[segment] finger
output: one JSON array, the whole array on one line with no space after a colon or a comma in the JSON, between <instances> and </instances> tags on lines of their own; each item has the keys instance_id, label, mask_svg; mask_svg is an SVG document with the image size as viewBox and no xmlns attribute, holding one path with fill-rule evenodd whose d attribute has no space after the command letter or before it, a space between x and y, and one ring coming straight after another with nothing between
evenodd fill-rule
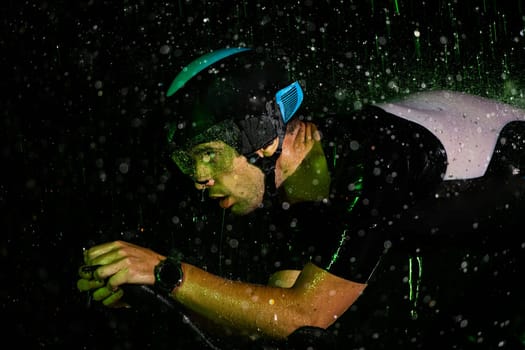
<instances>
[{"instance_id":1,"label":"finger","mask_svg":"<svg viewBox=\"0 0 525 350\"><path fill-rule=\"evenodd\" d=\"M81 279L77 281L77 287L79 291L83 292L88 291L94 289L100 288L104 286L104 281L101 281L89 279Z\"/></svg>"},{"instance_id":2,"label":"finger","mask_svg":"<svg viewBox=\"0 0 525 350\"><path fill-rule=\"evenodd\" d=\"M306 123L305 132L305 143L308 142L310 142L312 139L312 123Z\"/></svg>"},{"instance_id":3,"label":"finger","mask_svg":"<svg viewBox=\"0 0 525 350\"><path fill-rule=\"evenodd\" d=\"M92 247L84 252L84 260L87 265L94 265L93 261L101 256L109 253L117 249L121 246L123 242L117 241L113 241L115 242L110 242L102 244Z\"/></svg>"},{"instance_id":4,"label":"finger","mask_svg":"<svg viewBox=\"0 0 525 350\"><path fill-rule=\"evenodd\" d=\"M83 279L93 279L93 274L96 269L100 267L100 265L84 265L80 267L78 271L79 276Z\"/></svg>"},{"instance_id":5,"label":"finger","mask_svg":"<svg viewBox=\"0 0 525 350\"><path fill-rule=\"evenodd\" d=\"M129 283L128 278L129 276L128 269L123 269L115 273L108 279L106 284L108 288L115 290L121 285L127 283Z\"/></svg>"},{"instance_id":6,"label":"finger","mask_svg":"<svg viewBox=\"0 0 525 350\"><path fill-rule=\"evenodd\" d=\"M296 145L300 145L304 144L305 140L305 128L302 124L297 128L299 129L296 137Z\"/></svg>"},{"instance_id":7,"label":"finger","mask_svg":"<svg viewBox=\"0 0 525 350\"><path fill-rule=\"evenodd\" d=\"M313 129L314 129L313 133L313 137L315 141L320 141L321 139L321 135L319 131L315 125L314 125Z\"/></svg>"},{"instance_id":8,"label":"finger","mask_svg":"<svg viewBox=\"0 0 525 350\"><path fill-rule=\"evenodd\" d=\"M113 278L112 276L118 273L122 273L123 270L127 271L127 266L124 258L120 258L112 257L111 262L106 265L103 265L96 269L93 274L93 278L100 280L105 280L109 278ZM115 284L115 286L127 282L126 279L120 283Z\"/></svg>"},{"instance_id":9,"label":"finger","mask_svg":"<svg viewBox=\"0 0 525 350\"><path fill-rule=\"evenodd\" d=\"M99 301L103 300L109 297L113 294L113 290L112 290L106 286L104 286L94 291L92 295L94 300Z\"/></svg>"},{"instance_id":10,"label":"finger","mask_svg":"<svg viewBox=\"0 0 525 350\"><path fill-rule=\"evenodd\" d=\"M111 293L111 295L104 299L102 302L105 306L114 306L114 307L118 306L117 303L121 299L124 294L124 293L122 289L119 289L114 292Z\"/></svg>"}]
</instances>

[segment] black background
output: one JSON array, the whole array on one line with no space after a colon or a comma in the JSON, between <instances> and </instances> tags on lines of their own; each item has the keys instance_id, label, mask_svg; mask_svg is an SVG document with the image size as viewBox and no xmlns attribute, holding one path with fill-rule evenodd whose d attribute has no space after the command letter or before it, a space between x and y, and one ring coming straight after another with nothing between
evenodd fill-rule
<instances>
[{"instance_id":1,"label":"black background","mask_svg":"<svg viewBox=\"0 0 525 350\"><path fill-rule=\"evenodd\" d=\"M291 57L294 74L305 82L306 106L312 113L352 110L366 103L426 89L447 88L496 98L518 106L525 106L525 2L468 1L249 1L228 3L197 1L15 1L2 1L0 42L2 49L0 148L1 163L0 202L1 244L0 313L7 324L2 331L8 339L34 348L109 349L198 347L185 326L166 327L165 316L110 311L96 305L86 307L86 296L76 292L77 269L82 261L82 248L110 239L123 238L140 242L166 253L171 246L187 246L191 235L180 228L183 221L192 219L192 209L199 201L186 180L180 178L164 153L164 124L170 113L170 102L164 95L175 74L195 56L226 46L266 47ZM419 30L420 49L416 47L415 29Z\"/></svg>"}]
</instances>

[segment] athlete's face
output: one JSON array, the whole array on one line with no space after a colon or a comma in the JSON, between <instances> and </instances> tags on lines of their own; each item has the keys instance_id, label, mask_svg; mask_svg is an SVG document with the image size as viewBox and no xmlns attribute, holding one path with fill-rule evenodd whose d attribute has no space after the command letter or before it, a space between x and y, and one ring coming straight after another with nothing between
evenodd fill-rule
<instances>
[{"instance_id":1,"label":"athlete's face","mask_svg":"<svg viewBox=\"0 0 525 350\"><path fill-rule=\"evenodd\" d=\"M221 141L213 141L200 144L192 148L189 153L193 163L191 176L197 189L202 190L208 189L210 198L219 200L219 205L223 208L230 208L233 214L244 215L256 209L262 202L265 188L264 183L264 174L259 168L251 164L246 157L241 155L233 148Z\"/></svg>"}]
</instances>

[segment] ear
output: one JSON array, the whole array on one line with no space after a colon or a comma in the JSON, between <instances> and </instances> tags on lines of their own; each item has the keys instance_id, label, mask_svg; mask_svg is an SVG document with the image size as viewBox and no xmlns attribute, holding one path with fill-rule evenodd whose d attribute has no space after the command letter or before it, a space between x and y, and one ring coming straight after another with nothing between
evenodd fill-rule
<instances>
[{"instance_id":1,"label":"ear","mask_svg":"<svg viewBox=\"0 0 525 350\"><path fill-rule=\"evenodd\" d=\"M259 157L269 157L273 155L276 151L278 147L279 139L277 138L275 138L271 143L264 147L259 149L255 152Z\"/></svg>"}]
</instances>

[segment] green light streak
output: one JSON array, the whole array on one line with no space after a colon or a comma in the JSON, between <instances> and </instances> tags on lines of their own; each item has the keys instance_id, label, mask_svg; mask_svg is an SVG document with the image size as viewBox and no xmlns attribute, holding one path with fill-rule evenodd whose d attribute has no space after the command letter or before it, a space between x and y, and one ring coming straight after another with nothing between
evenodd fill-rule
<instances>
[{"instance_id":1,"label":"green light streak","mask_svg":"<svg viewBox=\"0 0 525 350\"><path fill-rule=\"evenodd\" d=\"M356 191L361 191L363 187L363 178L362 176L355 182L354 183L354 187ZM353 206L352 204L352 208L353 210Z\"/></svg>"},{"instance_id":2,"label":"green light streak","mask_svg":"<svg viewBox=\"0 0 525 350\"><path fill-rule=\"evenodd\" d=\"M399 5L397 0L395 0L395 4L396 14L400 15L398 14L400 14Z\"/></svg>"},{"instance_id":3,"label":"green light streak","mask_svg":"<svg viewBox=\"0 0 525 350\"><path fill-rule=\"evenodd\" d=\"M353 181L355 196L351 200L346 210L349 214L352 211L360 199L363 187L363 177L364 176L360 175L354 183ZM326 269L329 270L336 261L338 260L340 251L342 247L347 239L348 228L343 230L340 239L338 246L336 250L332 256L328 265ZM333 164L335 168L337 156L336 158L336 147L334 147L334 151ZM357 167L362 175L363 168L364 168L362 164L358 164Z\"/></svg>"},{"instance_id":4,"label":"green light streak","mask_svg":"<svg viewBox=\"0 0 525 350\"><path fill-rule=\"evenodd\" d=\"M341 248L346 240L347 237L346 232L347 234L347 230L344 230L341 236L338 247L334 254L333 254L329 264L328 265L326 269L329 270L330 270L331 266L337 261L339 257L339 253Z\"/></svg>"},{"instance_id":5,"label":"green light streak","mask_svg":"<svg viewBox=\"0 0 525 350\"><path fill-rule=\"evenodd\" d=\"M347 212L350 213L354 208L358 201L359 201L362 188L363 177L361 176L354 184L354 188L357 193L347 208ZM344 230L341 236L338 247L334 254L333 254L329 264L328 265L327 269L329 270L334 263L336 262L339 257L339 253L341 249L347 238L347 230Z\"/></svg>"},{"instance_id":6,"label":"green light streak","mask_svg":"<svg viewBox=\"0 0 525 350\"><path fill-rule=\"evenodd\" d=\"M413 270L414 260L412 257L409 257L409 299L412 304L412 308L410 312L411 318L415 320L418 316L417 311L417 305L419 294L419 290L422 274L422 259L420 256L416 256L417 266L417 278L414 282Z\"/></svg>"}]
</instances>

